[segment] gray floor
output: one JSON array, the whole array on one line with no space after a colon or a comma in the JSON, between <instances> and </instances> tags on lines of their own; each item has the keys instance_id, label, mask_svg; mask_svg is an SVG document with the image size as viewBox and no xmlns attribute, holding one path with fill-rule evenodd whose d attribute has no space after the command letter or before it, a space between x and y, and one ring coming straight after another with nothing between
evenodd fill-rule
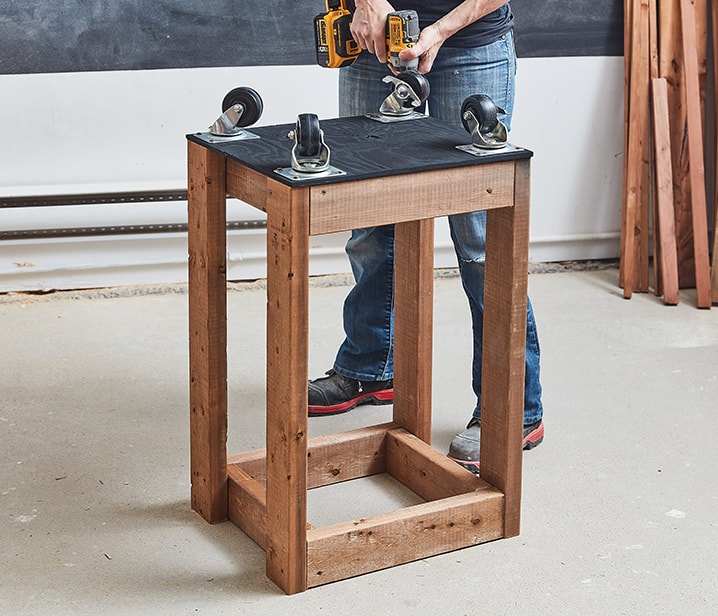
<instances>
[{"instance_id":1,"label":"gray floor","mask_svg":"<svg viewBox=\"0 0 718 616\"><path fill-rule=\"evenodd\" d=\"M678 307L666 307L651 294L622 300L615 270L531 274L530 288L541 334L546 432L544 445L525 455L522 535L320 587L289 598L264 577L264 553L230 523L209 526L189 509L187 366L187 296L181 292L130 294L65 293L48 296L0 296L0 501L3 556L0 568L0 613L4 615L117 614L448 614L457 615L714 614L718 600L718 447L718 310L696 310L689 290ZM260 285L239 285L230 293L230 453L263 446L264 293ZM443 451L470 414L468 311L457 277L443 277L436 284L434 445ZM309 516L316 524L349 519L416 501L414 496L381 477L311 492ZM346 286L313 286L310 365L313 376L328 368L341 335L340 308ZM377 423L390 417L389 407L364 407L346 415L309 421L312 436Z\"/></svg>"}]
</instances>

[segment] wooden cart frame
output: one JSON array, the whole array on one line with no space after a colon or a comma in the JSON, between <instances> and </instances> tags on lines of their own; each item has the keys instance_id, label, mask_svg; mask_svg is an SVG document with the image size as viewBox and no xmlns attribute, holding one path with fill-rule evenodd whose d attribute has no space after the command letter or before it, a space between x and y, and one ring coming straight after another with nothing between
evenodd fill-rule
<instances>
[{"instance_id":1,"label":"wooden cart frame","mask_svg":"<svg viewBox=\"0 0 718 616\"><path fill-rule=\"evenodd\" d=\"M479 161L467 167L435 170L314 186L291 186L214 151L211 147L191 140L188 145L189 187L189 291L192 508L211 524L230 519L266 551L266 574L287 593L297 593L318 585L519 533L520 512L529 211L529 159ZM311 439L307 437L308 264L310 235L395 223L395 390L392 423ZM434 217L487 209L487 240L483 366L481 479L466 471L430 446L431 433ZM258 208L267 214L267 416L266 449L227 456L226 198L227 193ZM426 503L317 529L307 521L307 489L386 472L422 497Z\"/></svg>"}]
</instances>

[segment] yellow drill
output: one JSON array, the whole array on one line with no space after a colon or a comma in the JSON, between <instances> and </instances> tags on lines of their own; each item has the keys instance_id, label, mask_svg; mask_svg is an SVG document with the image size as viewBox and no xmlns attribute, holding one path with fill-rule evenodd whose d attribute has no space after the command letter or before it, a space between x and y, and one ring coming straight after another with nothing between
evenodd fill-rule
<instances>
[{"instance_id":1,"label":"yellow drill","mask_svg":"<svg viewBox=\"0 0 718 616\"><path fill-rule=\"evenodd\" d=\"M399 56L400 52L414 46L419 38L420 31L418 14L413 10L402 10L389 13L387 18L386 29L386 40L388 60L396 71L417 70L419 61L418 57L408 61L401 60Z\"/></svg>"},{"instance_id":2,"label":"yellow drill","mask_svg":"<svg viewBox=\"0 0 718 616\"><path fill-rule=\"evenodd\" d=\"M350 29L352 13L355 9L354 0L326 0L327 12L316 16L314 21L317 63L322 67L337 68L350 65L354 62L363 49L353 39ZM418 40L420 32L418 14L413 10L400 10L388 14L386 26L386 36L387 58L396 71L415 70L418 66L418 59L406 62L399 59L399 53L403 50L414 46Z\"/></svg>"}]
</instances>

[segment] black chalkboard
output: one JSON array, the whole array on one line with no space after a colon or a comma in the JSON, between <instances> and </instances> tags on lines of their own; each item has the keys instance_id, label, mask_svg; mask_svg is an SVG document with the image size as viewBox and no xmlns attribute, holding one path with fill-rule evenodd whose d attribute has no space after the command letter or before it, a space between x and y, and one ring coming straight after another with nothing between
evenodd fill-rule
<instances>
[{"instance_id":1,"label":"black chalkboard","mask_svg":"<svg viewBox=\"0 0 718 616\"><path fill-rule=\"evenodd\" d=\"M623 56L623 0L513 0L511 4L516 20L516 44L519 57L594 56Z\"/></svg>"},{"instance_id":2,"label":"black chalkboard","mask_svg":"<svg viewBox=\"0 0 718 616\"><path fill-rule=\"evenodd\" d=\"M0 74L128 70L220 66L295 65L314 64L313 17L325 8L323 0L0 0ZM622 0L513 0L512 5L517 21L517 46L520 57L557 56L618 55L622 54Z\"/></svg>"}]
</instances>

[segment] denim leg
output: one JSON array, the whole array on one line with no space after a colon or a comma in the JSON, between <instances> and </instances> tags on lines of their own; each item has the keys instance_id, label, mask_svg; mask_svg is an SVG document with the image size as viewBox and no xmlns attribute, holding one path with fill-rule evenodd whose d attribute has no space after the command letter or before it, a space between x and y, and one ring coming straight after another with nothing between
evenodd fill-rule
<instances>
[{"instance_id":1,"label":"denim leg","mask_svg":"<svg viewBox=\"0 0 718 616\"><path fill-rule=\"evenodd\" d=\"M460 105L467 96L480 93L489 95L498 107L507 112L498 116L510 129L514 100L516 64L512 32L490 45L476 49L452 50L457 53L440 55L429 77L432 89L429 101L429 113L449 123L461 125ZM482 355L484 275L486 225L486 212L477 212L449 217L450 230L456 253L463 287L469 301L473 331L472 385L477 398L474 416L478 417L480 412ZM540 420L543 414L540 378L540 351L534 313L529 299L527 310L527 332L524 425Z\"/></svg>"},{"instance_id":2,"label":"denim leg","mask_svg":"<svg viewBox=\"0 0 718 616\"><path fill-rule=\"evenodd\" d=\"M477 398L477 403L473 413L474 417L480 417L484 296L486 212L468 214L449 217L450 231L457 255L463 287L469 301L473 330L473 350L472 385ZM540 351L537 328L531 303L528 299L527 310L527 326L524 404L524 425L538 422L543 416L541 396L542 392L540 380Z\"/></svg>"},{"instance_id":3,"label":"denim leg","mask_svg":"<svg viewBox=\"0 0 718 616\"><path fill-rule=\"evenodd\" d=\"M498 116L510 130L514 100L516 61L512 33L508 33L494 43L479 48L463 49L441 48L431 71L427 76L430 84L430 94L428 100L428 109L431 116L463 129L461 118L461 107L464 100L469 96L476 94L487 94L504 113ZM467 132L467 143L470 138Z\"/></svg>"},{"instance_id":4,"label":"denim leg","mask_svg":"<svg viewBox=\"0 0 718 616\"><path fill-rule=\"evenodd\" d=\"M363 115L369 112L376 112L385 98L392 92L392 85L381 82L384 76L391 74L387 66L380 64L373 55L363 52L357 59L353 65L340 69L339 77L338 98L339 117L350 117Z\"/></svg>"},{"instance_id":5,"label":"denim leg","mask_svg":"<svg viewBox=\"0 0 718 616\"><path fill-rule=\"evenodd\" d=\"M363 381L386 380L393 378L393 285L394 226L390 225L357 230L354 230L345 247L355 279L355 285L345 299L343 318L345 339L338 351L334 367L335 371L347 377Z\"/></svg>"},{"instance_id":6,"label":"denim leg","mask_svg":"<svg viewBox=\"0 0 718 616\"><path fill-rule=\"evenodd\" d=\"M345 247L356 283L345 299L343 317L345 339L338 350L334 365L335 371L349 378L366 381L387 380L393 377L393 279L394 229L392 225L353 231ZM387 67L379 64L373 55L363 53L351 67L340 69L339 86L339 116L355 116L378 110L381 103L391 91L391 86L383 83L382 78L390 72Z\"/></svg>"},{"instance_id":7,"label":"denim leg","mask_svg":"<svg viewBox=\"0 0 718 616\"><path fill-rule=\"evenodd\" d=\"M347 245L347 250L357 284L346 298L344 309L344 325L346 337L338 352L334 368L340 374L360 380L384 380L393 377L393 226L354 231ZM487 93L505 113L498 116L510 128L514 96L515 57L512 32L494 43L477 49L460 49L442 48L428 77L431 87L428 108L431 115L451 124L461 126L460 109L464 99L472 94ZM481 347L483 327L483 298L485 243L485 212L450 217L449 222L463 284L471 309L474 340L473 387L477 397L476 415L480 408L481 374ZM342 116L360 115L377 109L392 87L380 81L389 71L368 54L362 54L355 64L340 71L339 84L339 109ZM524 424L533 423L542 417L539 359L540 353L533 311L529 300L527 311L527 340L525 406Z\"/></svg>"}]
</instances>

